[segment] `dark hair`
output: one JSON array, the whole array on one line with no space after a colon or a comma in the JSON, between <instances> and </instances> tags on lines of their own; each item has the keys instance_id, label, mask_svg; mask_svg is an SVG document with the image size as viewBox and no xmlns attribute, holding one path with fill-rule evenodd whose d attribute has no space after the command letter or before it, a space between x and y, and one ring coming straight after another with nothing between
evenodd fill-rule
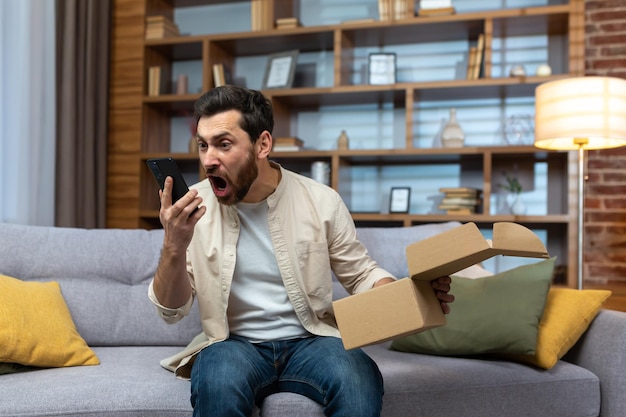
<instances>
[{"instance_id":1,"label":"dark hair","mask_svg":"<svg viewBox=\"0 0 626 417\"><path fill-rule=\"evenodd\" d=\"M259 91L231 85L227 85L212 89L204 94L196 101L194 106L196 127L199 120L202 116L212 116L216 114L230 110L236 110L241 113L240 126L249 136L253 144L265 129L271 134L273 129L274 123L272 107L271 102Z\"/></svg>"}]
</instances>

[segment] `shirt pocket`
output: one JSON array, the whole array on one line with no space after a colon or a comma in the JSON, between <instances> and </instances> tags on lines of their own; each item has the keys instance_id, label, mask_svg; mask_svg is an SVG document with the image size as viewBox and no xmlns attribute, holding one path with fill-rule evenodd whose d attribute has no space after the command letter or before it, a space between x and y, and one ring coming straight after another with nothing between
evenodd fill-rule
<instances>
[{"instance_id":1,"label":"shirt pocket","mask_svg":"<svg viewBox=\"0 0 626 417\"><path fill-rule=\"evenodd\" d=\"M298 260L298 265L302 275L303 285L309 298L313 301L327 301L332 299L332 279L328 246L326 242L305 241L296 244L296 252Z\"/></svg>"}]
</instances>

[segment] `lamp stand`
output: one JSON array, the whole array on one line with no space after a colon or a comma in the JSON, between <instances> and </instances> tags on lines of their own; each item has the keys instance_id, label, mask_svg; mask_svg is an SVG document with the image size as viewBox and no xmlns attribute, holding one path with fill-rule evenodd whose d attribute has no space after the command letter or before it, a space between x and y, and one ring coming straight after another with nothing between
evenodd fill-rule
<instances>
[{"instance_id":1,"label":"lamp stand","mask_svg":"<svg viewBox=\"0 0 626 417\"><path fill-rule=\"evenodd\" d=\"M584 146L588 144L588 138L575 138L574 142L578 147L578 226L578 234L577 257L577 288L582 291L583 288L583 254L584 232Z\"/></svg>"}]
</instances>

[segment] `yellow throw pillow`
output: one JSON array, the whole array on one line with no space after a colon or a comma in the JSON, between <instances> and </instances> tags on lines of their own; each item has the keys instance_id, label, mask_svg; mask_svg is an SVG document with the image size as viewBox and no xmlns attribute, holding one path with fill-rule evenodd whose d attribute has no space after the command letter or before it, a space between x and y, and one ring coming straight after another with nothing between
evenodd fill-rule
<instances>
[{"instance_id":1,"label":"yellow throw pillow","mask_svg":"<svg viewBox=\"0 0 626 417\"><path fill-rule=\"evenodd\" d=\"M550 369L572 348L587 329L600 310L604 301L611 295L611 291L605 290L579 290L563 288L551 288L548 295L544 312L539 324L536 353L532 355L507 355L509 358L534 365L544 369Z\"/></svg>"},{"instance_id":2,"label":"yellow throw pillow","mask_svg":"<svg viewBox=\"0 0 626 417\"><path fill-rule=\"evenodd\" d=\"M98 358L78 333L57 282L27 282L0 274L0 361L36 367L56 367L99 364Z\"/></svg>"}]
</instances>

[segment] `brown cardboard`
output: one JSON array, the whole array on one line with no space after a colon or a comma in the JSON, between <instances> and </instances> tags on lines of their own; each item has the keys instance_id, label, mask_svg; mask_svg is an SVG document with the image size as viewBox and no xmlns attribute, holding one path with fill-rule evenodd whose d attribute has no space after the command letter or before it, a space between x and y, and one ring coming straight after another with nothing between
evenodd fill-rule
<instances>
[{"instance_id":1,"label":"brown cardboard","mask_svg":"<svg viewBox=\"0 0 626 417\"><path fill-rule=\"evenodd\" d=\"M441 312L440 304L433 292L430 282L402 279L369 291L338 300L333 303L336 320L342 336L344 347L350 349L413 333L418 329L424 330L446 324L445 316Z\"/></svg>"},{"instance_id":2,"label":"brown cardboard","mask_svg":"<svg viewBox=\"0 0 626 417\"><path fill-rule=\"evenodd\" d=\"M436 278L452 274L496 255L548 258L548 253L541 241L532 231L523 226L514 223L500 222L493 225L493 243L485 239L475 223L468 223L407 246L406 251L409 274L412 279L402 279L359 294L353 295L333 302L335 315L345 348L350 349L377 343L447 324L434 290L429 282Z\"/></svg>"},{"instance_id":3,"label":"brown cardboard","mask_svg":"<svg viewBox=\"0 0 626 417\"><path fill-rule=\"evenodd\" d=\"M540 239L530 230L525 227L515 223L504 222L494 223L493 230L493 242L485 239L476 225L470 222L407 246L406 251L409 274L411 278L430 281L435 278L452 274L496 255L504 255L526 257L545 258L549 257L546 249Z\"/></svg>"}]
</instances>

